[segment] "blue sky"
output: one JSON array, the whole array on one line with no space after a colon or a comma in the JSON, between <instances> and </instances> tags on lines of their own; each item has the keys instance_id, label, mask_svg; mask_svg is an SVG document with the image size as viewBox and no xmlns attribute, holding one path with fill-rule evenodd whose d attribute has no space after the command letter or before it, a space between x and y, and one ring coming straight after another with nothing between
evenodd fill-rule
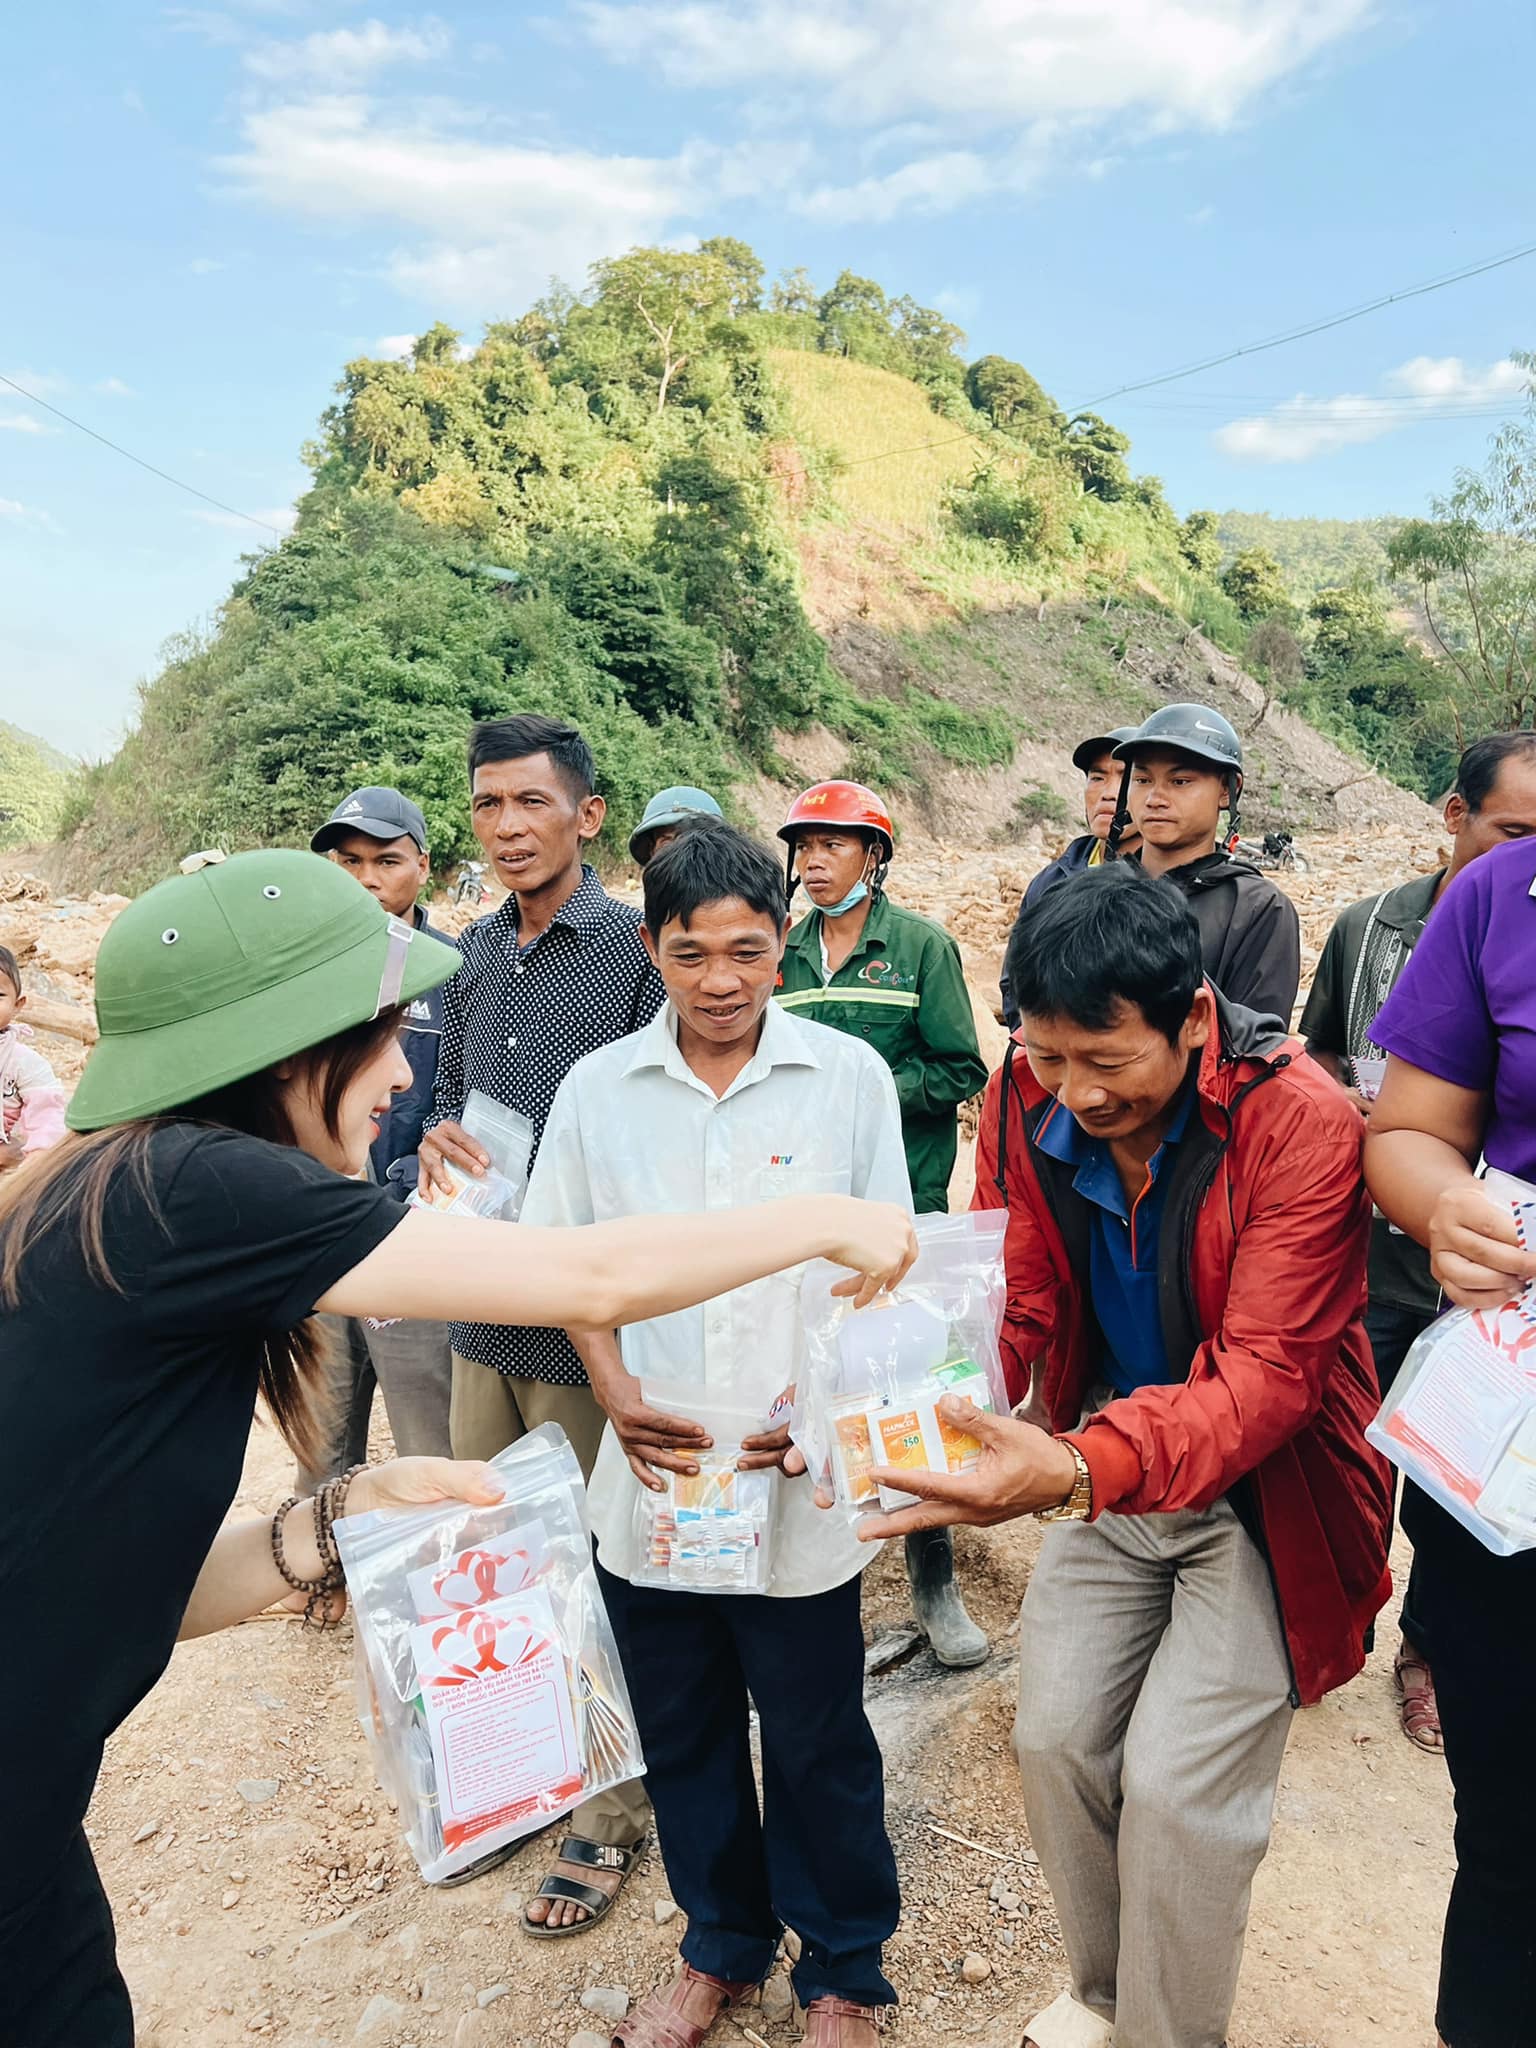
<instances>
[{"instance_id":1,"label":"blue sky","mask_svg":"<svg viewBox=\"0 0 1536 2048\"><path fill-rule=\"evenodd\" d=\"M468 330L521 309L553 273L579 284L589 261L636 242L742 234L774 269L802 263L824 284L845 265L951 312L979 352L1016 355L1066 404L1535 241L1527 158L1536 12L1499 0L966 0L550 0L540 8L441 5L436 13L335 0L240 0L204 8L64 3L12 13L0 83L0 371L215 498L281 528L305 476L300 456L346 359L396 345L440 316ZM1536 345L1536 258L1104 410L1135 436L1134 465L1163 475L1173 503L1345 516L1412 511L1482 448L1515 384L1506 352ZM75 752L110 751L167 637L207 628L245 550L268 536L144 473L0 387L0 713Z\"/></svg>"}]
</instances>

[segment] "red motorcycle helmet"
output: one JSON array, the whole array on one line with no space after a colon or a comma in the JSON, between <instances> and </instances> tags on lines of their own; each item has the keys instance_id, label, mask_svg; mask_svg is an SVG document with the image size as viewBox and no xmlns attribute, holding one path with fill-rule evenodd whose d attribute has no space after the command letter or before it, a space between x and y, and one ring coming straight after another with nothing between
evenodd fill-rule
<instances>
[{"instance_id":1,"label":"red motorcycle helmet","mask_svg":"<svg viewBox=\"0 0 1536 2048\"><path fill-rule=\"evenodd\" d=\"M874 834L881 843L883 863L894 857L894 828L892 819L881 799L870 788L849 780L830 780L813 785L795 799L777 836L792 848L798 832L823 828L850 829Z\"/></svg>"}]
</instances>

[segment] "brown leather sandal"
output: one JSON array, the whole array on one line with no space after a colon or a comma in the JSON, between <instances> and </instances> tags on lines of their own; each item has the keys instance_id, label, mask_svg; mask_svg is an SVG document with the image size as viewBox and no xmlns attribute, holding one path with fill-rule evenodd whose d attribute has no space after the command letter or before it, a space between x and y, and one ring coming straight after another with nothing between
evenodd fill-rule
<instances>
[{"instance_id":1,"label":"brown leather sandal","mask_svg":"<svg viewBox=\"0 0 1536 2048\"><path fill-rule=\"evenodd\" d=\"M801 2048L862 2048L862 2043L857 2043L851 2028L845 2028L844 2021L863 2021L877 2031L883 2030L885 2009L855 2003L829 1995L814 1999L806 2009L806 2028Z\"/></svg>"},{"instance_id":2,"label":"brown leather sandal","mask_svg":"<svg viewBox=\"0 0 1536 2048\"><path fill-rule=\"evenodd\" d=\"M1398 1696L1401 1725L1409 1740L1426 1753L1440 1755L1445 1752L1432 1671L1425 1659L1402 1647L1394 1657L1393 1670L1394 1685ZM1421 1682L1410 1688L1405 1681L1405 1673L1422 1673Z\"/></svg>"},{"instance_id":3,"label":"brown leather sandal","mask_svg":"<svg viewBox=\"0 0 1536 2048\"><path fill-rule=\"evenodd\" d=\"M612 2037L612 2048L700 2048L720 2016L743 2004L758 1988L756 1983L733 1983L708 1976L685 1965L680 1976L668 1985L650 1994L616 2029ZM690 1986L706 1985L722 1994L723 2002L715 2016L704 2025L686 2018L683 2011Z\"/></svg>"},{"instance_id":4,"label":"brown leather sandal","mask_svg":"<svg viewBox=\"0 0 1536 2048\"><path fill-rule=\"evenodd\" d=\"M556 1860L573 1866L620 1873L613 1892L566 1877L555 1870L544 1878L535 1897L542 1900L569 1901L581 1906L589 1917L555 1927L528 1919L526 1905L519 1923L524 1934L533 1939L556 1940L590 1931L612 1912L624 1886L647 1846L646 1838L632 1845L604 1845L570 1834L561 1841Z\"/></svg>"}]
</instances>

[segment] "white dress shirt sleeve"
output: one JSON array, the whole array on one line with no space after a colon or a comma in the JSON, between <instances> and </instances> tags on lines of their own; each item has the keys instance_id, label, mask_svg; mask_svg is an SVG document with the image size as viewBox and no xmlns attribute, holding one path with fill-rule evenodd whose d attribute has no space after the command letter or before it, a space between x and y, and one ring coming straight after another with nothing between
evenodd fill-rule
<instances>
[{"instance_id":1,"label":"white dress shirt sleeve","mask_svg":"<svg viewBox=\"0 0 1536 2048\"><path fill-rule=\"evenodd\" d=\"M580 1117L578 1088L574 1071L559 1087L552 1105L520 1217L522 1224L545 1226L569 1226L593 1223L596 1219Z\"/></svg>"}]
</instances>

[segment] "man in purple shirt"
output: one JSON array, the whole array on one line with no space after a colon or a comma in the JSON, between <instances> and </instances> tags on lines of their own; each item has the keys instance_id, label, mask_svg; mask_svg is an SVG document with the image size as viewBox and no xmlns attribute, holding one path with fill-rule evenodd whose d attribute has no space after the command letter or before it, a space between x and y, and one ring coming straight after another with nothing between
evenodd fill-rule
<instances>
[{"instance_id":1,"label":"man in purple shirt","mask_svg":"<svg viewBox=\"0 0 1536 2048\"><path fill-rule=\"evenodd\" d=\"M1432 1271L1450 1300L1464 1307L1495 1309L1536 1279L1536 1252L1522 1249L1511 1209L1493 1203L1476 1178L1477 1161L1536 1182L1536 834L1486 854L1450 885L1374 1027L1374 1039L1389 1055L1386 1079L1368 1125L1365 1172L1382 1213L1430 1250ZM1446 1917L1437 2012L1438 2035L1451 2048L1499 2048L1530 2040L1536 1997L1536 1776L1530 1769L1530 1712L1536 1693L1536 1550L1500 1558L1419 1490L1409 1489L1403 1521L1415 1545L1417 1617L1429 1638L1447 1764L1455 1791L1457 1872Z\"/></svg>"}]
</instances>

